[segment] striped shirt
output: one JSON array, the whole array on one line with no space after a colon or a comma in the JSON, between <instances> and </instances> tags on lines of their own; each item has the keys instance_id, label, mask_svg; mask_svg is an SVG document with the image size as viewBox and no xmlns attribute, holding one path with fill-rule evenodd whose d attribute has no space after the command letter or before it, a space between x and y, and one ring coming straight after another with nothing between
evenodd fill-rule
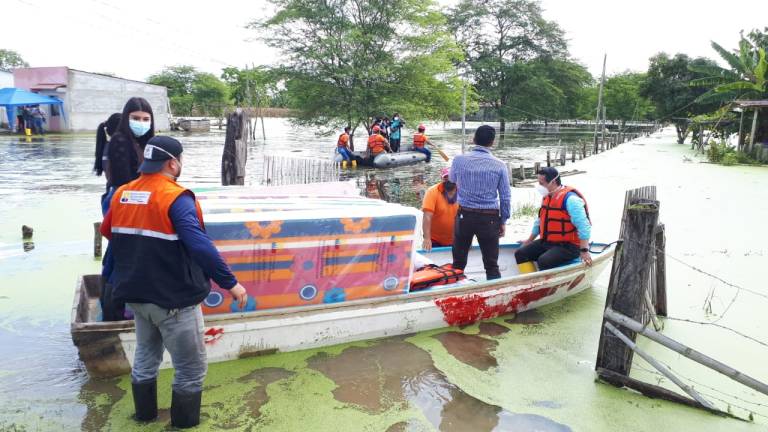
<instances>
[{"instance_id":1,"label":"striped shirt","mask_svg":"<svg viewBox=\"0 0 768 432\"><path fill-rule=\"evenodd\" d=\"M458 185L457 199L459 206L476 209L499 209L502 223L506 222L510 216L511 191L507 169L504 163L493 155L488 148L481 146L474 146L469 153L454 157L450 173L450 180Z\"/></svg>"}]
</instances>

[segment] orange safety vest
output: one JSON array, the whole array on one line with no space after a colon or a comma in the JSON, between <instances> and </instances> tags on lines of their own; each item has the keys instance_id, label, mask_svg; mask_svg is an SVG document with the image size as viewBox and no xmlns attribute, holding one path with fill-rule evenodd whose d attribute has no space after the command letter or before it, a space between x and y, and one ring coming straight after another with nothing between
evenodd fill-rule
<instances>
[{"instance_id":1,"label":"orange safety vest","mask_svg":"<svg viewBox=\"0 0 768 432\"><path fill-rule=\"evenodd\" d=\"M114 284L114 299L127 302L150 303L169 309L179 308L199 304L210 292L210 283L203 271L189 255L188 251L180 241L169 214L171 206L182 193L191 193L166 175L158 174L143 174L138 178L118 188L112 199L110 210L112 238L110 244L115 260ZM202 211L199 205L195 200L197 216L204 230Z\"/></svg>"},{"instance_id":2,"label":"orange safety vest","mask_svg":"<svg viewBox=\"0 0 768 432\"><path fill-rule=\"evenodd\" d=\"M413 146L416 148L424 148L425 144L428 139L428 138L425 134L421 133L415 133L413 137Z\"/></svg>"},{"instance_id":3,"label":"orange safety vest","mask_svg":"<svg viewBox=\"0 0 768 432\"><path fill-rule=\"evenodd\" d=\"M372 155L377 155L385 151L385 147L386 139L382 136L376 133L369 136L368 139L368 148L371 152Z\"/></svg>"},{"instance_id":4,"label":"orange safety vest","mask_svg":"<svg viewBox=\"0 0 768 432\"><path fill-rule=\"evenodd\" d=\"M539 213L541 236L542 241L558 243L571 243L578 246L580 243L576 227L572 224L570 216L565 207L565 198L569 192L573 192L582 199L584 200L587 217L589 220L589 213L586 201L581 193L573 187L568 186L564 186L552 194L549 194L543 198L541 207Z\"/></svg>"},{"instance_id":5,"label":"orange safety vest","mask_svg":"<svg viewBox=\"0 0 768 432\"><path fill-rule=\"evenodd\" d=\"M342 133L339 137L337 142L337 146L340 148L344 148L348 147L349 138L349 134L345 133Z\"/></svg>"}]
</instances>

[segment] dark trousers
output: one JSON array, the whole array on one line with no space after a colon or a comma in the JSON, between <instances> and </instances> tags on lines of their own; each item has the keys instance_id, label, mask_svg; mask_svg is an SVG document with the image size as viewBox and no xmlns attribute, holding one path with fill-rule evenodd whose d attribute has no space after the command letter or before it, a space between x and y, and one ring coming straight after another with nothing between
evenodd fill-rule
<instances>
[{"instance_id":1,"label":"dark trousers","mask_svg":"<svg viewBox=\"0 0 768 432\"><path fill-rule=\"evenodd\" d=\"M571 243L557 243L545 242L539 239L519 249L515 252L515 256L517 263L536 261L540 271L557 267L580 256L579 247Z\"/></svg>"},{"instance_id":2,"label":"dark trousers","mask_svg":"<svg viewBox=\"0 0 768 432\"><path fill-rule=\"evenodd\" d=\"M478 242L481 252L487 280L496 279L501 277L498 265L500 226L501 221L498 213L494 214L477 213L460 209L456 218L452 251L454 268L465 269L473 238L477 236Z\"/></svg>"},{"instance_id":3,"label":"dark trousers","mask_svg":"<svg viewBox=\"0 0 768 432\"><path fill-rule=\"evenodd\" d=\"M390 145L391 151L395 153L399 152L401 142L401 138L394 138L390 139Z\"/></svg>"}]
</instances>

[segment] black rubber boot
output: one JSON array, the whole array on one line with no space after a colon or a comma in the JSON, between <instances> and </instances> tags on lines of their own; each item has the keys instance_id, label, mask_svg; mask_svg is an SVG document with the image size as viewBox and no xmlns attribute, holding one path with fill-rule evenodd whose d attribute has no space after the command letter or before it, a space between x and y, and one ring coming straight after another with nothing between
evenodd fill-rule
<instances>
[{"instance_id":1,"label":"black rubber boot","mask_svg":"<svg viewBox=\"0 0 768 432\"><path fill-rule=\"evenodd\" d=\"M157 384L156 380L139 383L132 383L132 390L135 409L135 419L139 421L148 422L156 419L158 414L157 407Z\"/></svg>"},{"instance_id":2,"label":"black rubber boot","mask_svg":"<svg viewBox=\"0 0 768 432\"><path fill-rule=\"evenodd\" d=\"M171 416L171 425L177 428L190 428L198 425L200 420L200 412L202 392L183 394L173 391L172 395Z\"/></svg>"}]
</instances>

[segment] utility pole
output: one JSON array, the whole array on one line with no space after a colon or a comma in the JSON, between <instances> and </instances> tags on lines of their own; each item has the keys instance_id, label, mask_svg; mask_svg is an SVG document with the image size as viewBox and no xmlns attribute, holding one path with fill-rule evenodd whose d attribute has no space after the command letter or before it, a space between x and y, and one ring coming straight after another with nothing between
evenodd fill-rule
<instances>
[{"instance_id":1,"label":"utility pole","mask_svg":"<svg viewBox=\"0 0 768 432\"><path fill-rule=\"evenodd\" d=\"M462 94L462 154L466 153L465 152L466 142L466 129L465 125L466 121L466 109L467 87L466 82L464 82Z\"/></svg>"},{"instance_id":2,"label":"utility pole","mask_svg":"<svg viewBox=\"0 0 768 432\"><path fill-rule=\"evenodd\" d=\"M604 87L605 75L606 64L607 54L604 54L604 58L602 71L602 75L599 90L598 99L598 103L596 115L594 137L593 136L594 149L594 153L598 153L598 129L601 115L603 112L602 100Z\"/></svg>"}]
</instances>

